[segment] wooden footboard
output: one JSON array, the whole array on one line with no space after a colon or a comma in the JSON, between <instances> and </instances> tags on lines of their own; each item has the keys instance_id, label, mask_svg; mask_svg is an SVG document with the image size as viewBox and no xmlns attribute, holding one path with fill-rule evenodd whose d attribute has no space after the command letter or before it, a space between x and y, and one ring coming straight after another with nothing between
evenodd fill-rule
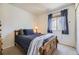
<instances>
[{"instance_id":1,"label":"wooden footboard","mask_svg":"<svg viewBox=\"0 0 79 59\"><path fill-rule=\"evenodd\" d=\"M43 45L43 46L39 48L39 51L41 55L49 55L53 54L54 50L58 49L57 48L57 44L58 42L57 37L53 38L49 38L51 39Z\"/></svg>"}]
</instances>

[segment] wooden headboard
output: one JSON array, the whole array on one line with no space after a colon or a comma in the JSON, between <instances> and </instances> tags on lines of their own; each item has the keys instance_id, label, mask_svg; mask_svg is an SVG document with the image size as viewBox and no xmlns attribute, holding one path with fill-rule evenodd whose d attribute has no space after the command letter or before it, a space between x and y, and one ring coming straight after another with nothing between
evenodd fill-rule
<instances>
[{"instance_id":1,"label":"wooden headboard","mask_svg":"<svg viewBox=\"0 0 79 59\"><path fill-rule=\"evenodd\" d=\"M18 30L13 31L15 32L15 36L19 35L19 33L20 29Z\"/></svg>"},{"instance_id":2,"label":"wooden headboard","mask_svg":"<svg viewBox=\"0 0 79 59\"><path fill-rule=\"evenodd\" d=\"M16 40L16 36L21 35L20 32L22 31L19 31L23 29L18 29L20 30L15 30L14 32L15 38Z\"/></svg>"}]
</instances>

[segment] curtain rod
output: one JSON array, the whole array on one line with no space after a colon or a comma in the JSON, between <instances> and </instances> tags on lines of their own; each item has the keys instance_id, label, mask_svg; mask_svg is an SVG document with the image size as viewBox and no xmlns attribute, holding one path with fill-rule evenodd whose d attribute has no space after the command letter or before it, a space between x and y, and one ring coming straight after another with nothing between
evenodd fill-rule
<instances>
[{"instance_id":1,"label":"curtain rod","mask_svg":"<svg viewBox=\"0 0 79 59\"><path fill-rule=\"evenodd\" d=\"M52 11L47 14L56 14L62 12L60 11Z\"/></svg>"},{"instance_id":2,"label":"curtain rod","mask_svg":"<svg viewBox=\"0 0 79 59\"><path fill-rule=\"evenodd\" d=\"M55 10L55 11L52 11L47 14L56 14L61 13L61 10L57 10L59 11ZM66 8L67 10L69 9L67 8ZM66 9L61 9L64 10Z\"/></svg>"}]
</instances>

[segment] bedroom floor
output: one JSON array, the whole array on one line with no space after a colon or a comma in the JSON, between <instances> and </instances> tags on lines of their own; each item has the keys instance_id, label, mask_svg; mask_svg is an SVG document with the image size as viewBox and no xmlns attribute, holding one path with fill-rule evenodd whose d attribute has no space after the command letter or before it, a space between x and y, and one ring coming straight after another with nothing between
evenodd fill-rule
<instances>
[{"instance_id":1,"label":"bedroom floor","mask_svg":"<svg viewBox=\"0 0 79 59\"><path fill-rule=\"evenodd\" d=\"M58 45L58 49L52 54L57 55L77 55L76 49L65 45L59 44Z\"/></svg>"},{"instance_id":2,"label":"bedroom floor","mask_svg":"<svg viewBox=\"0 0 79 59\"><path fill-rule=\"evenodd\" d=\"M57 50L52 54L57 55L77 55L76 50L77 49L64 45L58 44L58 46ZM4 50L3 51L3 55L23 55L22 51L18 50L20 49L15 46L13 47L8 48Z\"/></svg>"}]
</instances>

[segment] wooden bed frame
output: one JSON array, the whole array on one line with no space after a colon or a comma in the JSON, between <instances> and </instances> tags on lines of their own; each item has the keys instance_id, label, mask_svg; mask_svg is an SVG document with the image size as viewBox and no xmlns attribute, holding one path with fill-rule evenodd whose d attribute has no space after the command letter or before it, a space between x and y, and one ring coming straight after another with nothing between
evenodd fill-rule
<instances>
[{"instance_id":1,"label":"wooden bed frame","mask_svg":"<svg viewBox=\"0 0 79 59\"><path fill-rule=\"evenodd\" d=\"M54 37L54 38L53 37L52 38L50 38L50 40L47 42L42 47L39 48L39 53L40 53L40 55L50 55L53 54L53 53L57 49L58 40L57 37ZM22 50L22 51L26 52L27 50L24 50L22 47L15 42L15 46L16 46L21 49L20 50ZM18 30L17 31L15 31L15 36L18 35ZM26 53L25 54L26 54Z\"/></svg>"},{"instance_id":2,"label":"wooden bed frame","mask_svg":"<svg viewBox=\"0 0 79 59\"><path fill-rule=\"evenodd\" d=\"M58 41L56 36L55 38L50 38L50 40L43 45L43 46L39 48L40 55L52 55L53 53L57 48Z\"/></svg>"}]
</instances>

